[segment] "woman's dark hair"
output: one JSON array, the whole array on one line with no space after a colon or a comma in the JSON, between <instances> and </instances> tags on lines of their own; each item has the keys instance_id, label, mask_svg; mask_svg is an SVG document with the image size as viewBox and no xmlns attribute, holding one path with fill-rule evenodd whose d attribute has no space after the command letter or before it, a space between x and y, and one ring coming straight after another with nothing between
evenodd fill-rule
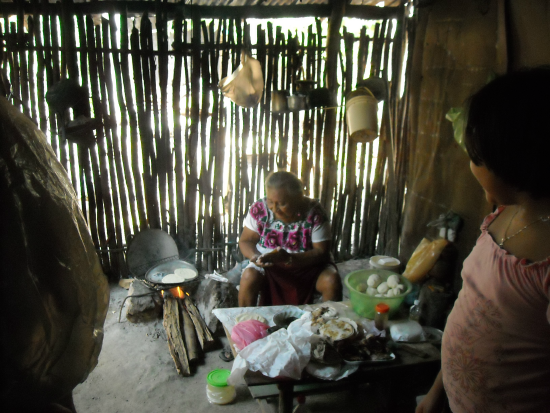
<instances>
[{"instance_id":1,"label":"woman's dark hair","mask_svg":"<svg viewBox=\"0 0 550 413\"><path fill-rule=\"evenodd\" d=\"M286 189L288 194L292 196L303 196L304 193L303 188L303 183L297 176L290 172L284 171L277 171L269 174L266 179L265 184L266 188L279 189L283 188Z\"/></svg>"},{"instance_id":2,"label":"woman's dark hair","mask_svg":"<svg viewBox=\"0 0 550 413\"><path fill-rule=\"evenodd\" d=\"M465 144L471 160L478 166L483 165L508 184L528 193L535 198L550 197L550 66L541 66L535 68L523 69L498 77L486 85L469 99L467 119L465 130Z\"/></svg>"}]
</instances>

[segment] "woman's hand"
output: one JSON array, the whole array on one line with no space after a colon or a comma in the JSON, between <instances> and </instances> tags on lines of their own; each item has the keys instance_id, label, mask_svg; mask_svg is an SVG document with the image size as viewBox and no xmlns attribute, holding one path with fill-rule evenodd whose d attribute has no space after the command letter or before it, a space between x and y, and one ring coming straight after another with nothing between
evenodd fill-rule
<instances>
[{"instance_id":1,"label":"woman's hand","mask_svg":"<svg viewBox=\"0 0 550 413\"><path fill-rule=\"evenodd\" d=\"M261 267L269 267L275 265L281 265L286 266L289 261L290 261L291 255L286 251L280 247L278 247L271 252L262 255L256 260L255 264Z\"/></svg>"},{"instance_id":2,"label":"woman's hand","mask_svg":"<svg viewBox=\"0 0 550 413\"><path fill-rule=\"evenodd\" d=\"M434 382L431 389L421 401L417 407L414 413L441 413L443 410L445 405L446 397L445 391L443 385L441 372L440 372Z\"/></svg>"}]
</instances>

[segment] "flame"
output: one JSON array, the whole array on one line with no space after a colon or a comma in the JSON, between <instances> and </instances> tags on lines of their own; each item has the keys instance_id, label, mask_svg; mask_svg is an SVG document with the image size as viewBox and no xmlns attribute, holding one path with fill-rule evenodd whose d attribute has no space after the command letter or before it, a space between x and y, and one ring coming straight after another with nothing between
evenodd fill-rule
<instances>
[{"instance_id":1,"label":"flame","mask_svg":"<svg viewBox=\"0 0 550 413\"><path fill-rule=\"evenodd\" d=\"M185 297L184 292L180 286L179 286L169 290L171 294L175 297L182 299Z\"/></svg>"}]
</instances>

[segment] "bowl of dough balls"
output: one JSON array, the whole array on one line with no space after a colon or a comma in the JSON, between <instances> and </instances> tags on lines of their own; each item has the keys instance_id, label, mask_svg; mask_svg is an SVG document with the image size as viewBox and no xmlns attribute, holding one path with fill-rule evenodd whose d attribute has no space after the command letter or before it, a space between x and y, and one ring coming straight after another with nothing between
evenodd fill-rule
<instances>
[{"instance_id":1,"label":"bowl of dough balls","mask_svg":"<svg viewBox=\"0 0 550 413\"><path fill-rule=\"evenodd\" d=\"M386 303L389 307L389 318L391 318L396 314L406 295L410 293L412 289L412 283L404 277L394 272L380 269L363 270L353 271L346 276L344 282L349 291L351 304L354 312L363 317L373 319L375 314L375 306L380 303Z\"/></svg>"}]
</instances>

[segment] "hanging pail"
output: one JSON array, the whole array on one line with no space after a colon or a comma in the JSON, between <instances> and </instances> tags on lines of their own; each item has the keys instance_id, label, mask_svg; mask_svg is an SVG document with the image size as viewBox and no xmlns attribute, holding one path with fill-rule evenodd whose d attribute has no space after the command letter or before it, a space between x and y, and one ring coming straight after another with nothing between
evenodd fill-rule
<instances>
[{"instance_id":1,"label":"hanging pail","mask_svg":"<svg viewBox=\"0 0 550 413\"><path fill-rule=\"evenodd\" d=\"M346 116L349 135L351 139L357 142L372 142L378 135L378 120L377 116L378 106L378 101L372 95L362 94L347 99L346 104Z\"/></svg>"}]
</instances>

